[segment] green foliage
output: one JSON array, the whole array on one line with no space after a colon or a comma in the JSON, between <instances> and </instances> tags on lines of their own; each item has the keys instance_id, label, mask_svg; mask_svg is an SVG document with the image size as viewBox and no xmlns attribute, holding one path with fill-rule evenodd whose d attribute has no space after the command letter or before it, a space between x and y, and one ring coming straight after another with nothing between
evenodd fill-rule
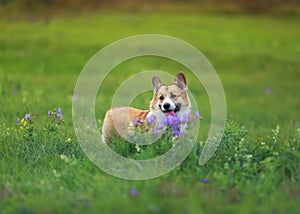
<instances>
[{"instance_id":1,"label":"green foliage","mask_svg":"<svg viewBox=\"0 0 300 214\"><path fill-rule=\"evenodd\" d=\"M299 114L298 85L299 73L298 20L291 18L250 17L242 16L207 16L196 14L172 14L151 13L147 14L104 14L70 18L59 18L45 22L13 22L0 21L0 26L3 30L0 35L0 105L2 106L0 114L0 205L2 213L96 213L100 211L107 213L165 213L299 213L300 179L300 147ZM218 72L224 88L228 105L228 120L222 141L213 157L203 166L197 165L210 125L210 103L201 84L191 73L187 72L189 88L196 98L202 117L199 138L186 160L168 174L155 179L144 181L127 181L113 177L100 170L85 156L73 131L71 101L76 80L85 63L102 47L118 39L135 34L154 32L176 36L196 46L208 57ZM102 119L117 86L133 73L154 68L174 73L186 69L182 66L162 59L147 58L145 59L128 61L113 70L102 87L105 93L98 97L96 103L96 117ZM173 142L170 138L162 139L151 147L141 146L139 153L134 145L126 142L116 136L111 147L120 154L136 159L148 159L163 153L171 147ZM24 129L20 127L15 119L29 112L35 116L31 124L28 120ZM48 116L47 111L59 106L63 109L64 121ZM143 108L148 108L149 95L135 100L135 104ZM138 193L132 194L133 188Z\"/></svg>"},{"instance_id":2,"label":"green foliage","mask_svg":"<svg viewBox=\"0 0 300 214\"><path fill-rule=\"evenodd\" d=\"M246 130L235 123L229 121L226 128L223 139L217 151L215 160L218 167L213 175L217 178L221 175L227 175L231 178L223 181L223 185L231 186L233 185L238 187L241 192L245 185L253 180L258 180L262 182L271 180L273 185L278 185L284 181L288 181L299 182L299 177L296 172L300 169L298 164L299 158L297 155L300 148L298 144L299 138L295 137L289 144L284 138L279 139L279 124L272 132L272 134L265 138L261 139L257 138L254 140L245 137Z\"/></svg>"},{"instance_id":3,"label":"green foliage","mask_svg":"<svg viewBox=\"0 0 300 214\"><path fill-rule=\"evenodd\" d=\"M61 209L76 200L80 209L93 202L95 191L104 186L97 179L111 185L118 185L122 183L134 187L138 185L139 194L131 196L129 187L127 198L128 202L123 202L125 206L130 206L131 197L137 197L137 202L139 207L146 196L140 194L149 194L149 200L155 203L151 197L158 197L165 202L169 203L165 196L182 200L206 200L210 193L204 193L200 195L196 191L203 191L206 187L208 192L219 191L218 200L227 200L241 203L249 197L256 197L256 191L272 192L276 194L282 191L282 188L289 188L282 194L289 194L291 185L299 191L300 153L300 130L298 129L294 136L289 140L280 136L280 129L278 125L266 138L256 138L255 142L248 137L246 129L235 122L228 120L221 144L213 157L205 166L196 165L204 143L198 141L186 160L170 173L162 178L151 181L135 183L114 179L107 175L101 175L97 169L87 159L80 148L79 144L65 128L63 123L57 126L50 117L49 122L45 128L32 125L32 129L10 128L1 127L2 143L0 153L3 166L1 170L2 176L2 196L4 202L16 197L18 201L24 201L29 212L39 212L46 208L42 199L36 199L36 203L32 204L31 199L41 194L48 194L49 188L53 189L47 197L58 197L67 194L71 197L63 202L47 205L48 209ZM174 143L171 139L164 138L153 147L141 146L139 152L133 144L128 143L122 138L115 136L111 147L119 154L136 159L148 159L160 154ZM114 188L110 190L102 190L104 194L109 194L111 199L116 199L120 193L127 190ZM4 206L6 213L10 209L16 210L25 209L23 203L12 206ZM30 179L30 189L20 181ZM103 209L104 203L92 205ZM89 187L85 189L86 181L96 188ZM28 198L24 198L18 195L19 190ZM246 203L258 203L257 199L251 200ZM156 194L151 188L158 188L159 190ZM76 196L80 192L83 198ZM207 209L213 209L206 204ZM170 201L173 207L177 206ZM274 191L274 186L279 187ZM85 176L89 176L89 182ZM73 208L65 208L69 210Z\"/></svg>"}]
</instances>

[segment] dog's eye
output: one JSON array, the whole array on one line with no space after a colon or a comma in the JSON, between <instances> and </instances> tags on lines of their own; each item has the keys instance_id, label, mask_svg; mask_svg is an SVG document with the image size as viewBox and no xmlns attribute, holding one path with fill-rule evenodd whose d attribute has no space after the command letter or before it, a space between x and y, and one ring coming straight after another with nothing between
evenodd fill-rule
<instances>
[{"instance_id":1,"label":"dog's eye","mask_svg":"<svg viewBox=\"0 0 300 214\"><path fill-rule=\"evenodd\" d=\"M159 98L160 100L164 100L164 96L162 94Z\"/></svg>"},{"instance_id":2,"label":"dog's eye","mask_svg":"<svg viewBox=\"0 0 300 214\"><path fill-rule=\"evenodd\" d=\"M170 97L172 99L176 97L176 95L175 94L171 94Z\"/></svg>"}]
</instances>

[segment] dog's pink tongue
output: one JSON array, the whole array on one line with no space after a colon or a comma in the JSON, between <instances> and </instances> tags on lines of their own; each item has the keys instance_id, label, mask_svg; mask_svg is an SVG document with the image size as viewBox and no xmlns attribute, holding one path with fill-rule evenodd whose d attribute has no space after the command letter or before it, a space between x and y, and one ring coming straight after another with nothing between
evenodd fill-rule
<instances>
[{"instance_id":1,"label":"dog's pink tongue","mask_svg":"<svg viewBox=\"0 0 300 214\"><path fill-rule=\"evenodd\" d=\"M168 117L170 115L173 116L174 116L175 112L174 114L174 111L171 111L166 113Z\"/></svg>"}]
</instances>

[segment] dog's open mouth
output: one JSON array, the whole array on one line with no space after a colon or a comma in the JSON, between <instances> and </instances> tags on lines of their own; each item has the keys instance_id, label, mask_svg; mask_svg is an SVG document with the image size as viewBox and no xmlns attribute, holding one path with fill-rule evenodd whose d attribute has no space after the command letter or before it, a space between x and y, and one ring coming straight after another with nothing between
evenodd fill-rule
<instances>
[{"instance_id":1,"label":"dog's open mouth","mask_svg":"<svg viewBox=\"0 0 300 214\"><path fill-rule=\"evenodd\" d=\"M171 110L163 110L161 105L159 105L160 110L168 116L170 115L173 116L175 115L175 113L179 112L181 108L181 104L179 103L177 104L175 104L175 109Z\"/></svg>"},{"instance_id":2,"label":"dog's open mouth","mask_svg":"<svg viewBox=\"0 0 300 214\"><path fill-rule=\"evenodd\" d=\"M167 114L165 115L168 116L170 115L173 116L175 115L175 111L167 111L163 113Z\"/></svg>"}]
</instances>

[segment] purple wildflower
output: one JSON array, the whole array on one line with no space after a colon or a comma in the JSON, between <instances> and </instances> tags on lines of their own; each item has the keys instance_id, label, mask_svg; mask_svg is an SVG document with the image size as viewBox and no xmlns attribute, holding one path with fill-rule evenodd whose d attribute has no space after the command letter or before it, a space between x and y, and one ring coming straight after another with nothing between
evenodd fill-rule
<instances>
[{"instance_id":1,"label":"purple wildflower","mask_svg":"<svg viewBox=\"0 0 300 214\"><path fill-rule=\"evenodd\" d=\"M176 137L177 137L181 136L181 132L180 129L174 129L174 131L173 135Z\"/></svg>"},{"instance_id":2,"label":"purple wildflower","mask_svg":"<svg viewBox=\"0 0 300 214\"><path fill-rule=\"evenodd\" d=\"M30 121L30 113L29 115L28 113L24 115L24 119L28 121L29 119Z\"/></svg>"},{"instance_id":3,"label":"purple wildflower","mask_svg":"<svg viewBox=\"0 0 300 214\"><path fill-rule=\"evenodd\" d=\"M51 110L48 110L48 116L51 116L52 114Z\"/></svg>"},{"instance_id":4,"label":"purple wildflower","mask_svg":"<svg viewBox=\"0 0 300 214\"><path fill-rule=\"evenodd\" d=\"M200 118L200 114L199 111L196 110L194 114L196 118Z\"/></svg>"},{"instance_id":5,"label":"purple wildflower","mask_svg":"<svg viewBox=\"0 0 300 214\"><path fill-rule=\"evenodd\" d=\"M202 183L207 184L208 183L208 179L204 178L202 179Z\"/></svg>"},{"instance_id":6,"label":"purple wildflower","mask_svg":"<svg viewBox=\"0 0 300 214\"><path fill-rule=\"evenodd\" d=\"M13 94L16 94L17 93L17 89L15 87L13 90Z\"/></svg>"},{"instance_id":7,"label":"purple wildflower","mask_svg":"<svg viewBox=\"0 0 300 214\"><path fill-rule=\"evenodd\" d=\"M149 124L155 123L156 120L154 116L149 116L151 117L147 117L146 119Z\"/></svg>"},{"instance_id":8,"label":"purple wildflower","mask_svg":"<svg viewBox=\"0 0 300 214\"><path fill-rule=\"evenodd\" d=\"M165 117L162 122L162 123L160 124L164 126L169 124L169 118L167 117Z\"/></svg>"},{"instance_id":9,"label":"purple wildflower","mask_svg":"<svg viewBox=\"0 0 300 214\"><path fill-rule=\"evenodd\" d=\"M265 93L266 95L270 95L272 93L272 89L273 88L269 87L265 89Z\"/></svg>"},{"instance_id":10,"label":"purple wildflower","mask_svg":"<svg viewBox=\"0 0 300 214\"><path fill-rule=\"evenodd\" d=\"M172 127L173 131L173 136L179 136L181 135L180 126L181 121L180 120L178 116L176 115L170 115L172 114L168 115L166 118L165 117L163 121L164 125L168 125Z\"/></svg>"},{"instance_id":11,"label":"purple wildflower","mask_svg":"<svg viewBox=\"0 0 300 214\"><path fill-rule=\"evenodd\" d=\"M153 134L156 134L163 129L164 129L166 124L165 124L163 120L158 126L155 126L152 130Z\"/></svg>"},{"instance_id":12,"label":"purple wildflower","mask_svg":"<svg viewBox=\"0 0 300 214\"><path fill-rule=\"evenodd\" d=\"M59 118L62 117L62 111L60 107L58 107L56 116Z\"/></svg>"},{"instance_id":13,"label":"purple wildflower","mask_svg":"<svg viewBox=\"0 0 300 214\"><path fill-rule=\"evenodd\" d=\"M132 190L131 188L129 192L131 196L137 196L139 193L137 189L136 188L132 188Z\"/></svg>"},{"instance_id":14,"label":"purple wildflower","mask_svg":"<svg viewBox=\"0 0 300 214\"><path fill-rule=\"evenodd\" d=\"M18 117L16 120L16 123L19 123L20 121L20 119Z\"/></svg>"},{"instance_id":15,"label":"purple wildflower","mask_svg":"<svg viewBox=\"0 0 300 214\"><path fill-rule=\"evenodd\" d=\"M178 116L176 115L175 115L169 119L172 119L170 120L171 124L169 125L171 125L174 124L172 125L180 123L180 120Z\"/></svg>"},{"instance_id":16,"label":"purple wildflower","mask_svg":"<svg viewBox=\"0 0 300 214\"><path fill-rule=\"evenodd\" d=\"M138 119L134 119L133 124L134 122L134 126L138 126L137 125L139 121Z\"/></svg>"},{"instance_id":17,"label":"purple wildflower","mask_svg":"<svg viewBox=\"0 0 300 214\"><path fill-rule=\"evenodd\" d=\"M84 200L83 203L83 204L85 207L89 207L90 205L89 201L88 200Z\"/></svg>"},{"instance_id":18,"label":"purple wildflower","mask_svg":"<svg viewBox=\"0 0 300 214\"><path fill-rule=\"evenodd\" d=\"M186 123L188 122L190 117L190 113L185 113L187 114L183 114L181 118L181 122Z\"/></svg>"},{"instance_id":19,"label":"purple wildflower","mask_svg":"<svg viewBox=\"0 0 300 214\"><path fill-rule=\"evenodd\" d=\"M154 127L152 131L154 133L152 134L157 134L158 133L160 129L158 127Z\"/></svg>"}]
</instances>

